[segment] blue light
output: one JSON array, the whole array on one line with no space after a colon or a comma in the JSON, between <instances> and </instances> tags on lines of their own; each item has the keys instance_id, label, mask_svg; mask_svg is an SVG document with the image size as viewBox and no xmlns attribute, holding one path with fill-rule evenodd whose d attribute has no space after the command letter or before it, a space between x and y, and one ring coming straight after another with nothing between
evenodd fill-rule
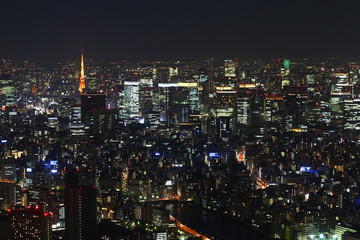
<instances>
[{"instance_id":1,"label":"blue light","mask_svg":"<svg viewBox=\"0 0 360 240\"><path fill-rule=\"evenodd\" d=\"M209 152L209 157L216 158L220 158L220 154L217 152Z\"/></svg>"},{"instance_id":2,"label":"blue light","mask_svg":"<svg viewBox=\"0 0 360 240\"><path fill-rule=\"evenodd\" d=\"M158 152L155 153L156 156L160 156L160 153Z\"/></svg>"},{"instance_id":3,"label":"blue light","mask_svg":"<svg viewBox=\"0 0 360 240\"><path fill-rule=\"evenodd\" d=\"M50 160L50 165L57 165L57 161L56 160L52 160L51 162Z\"/></svg>"}]
</instances>

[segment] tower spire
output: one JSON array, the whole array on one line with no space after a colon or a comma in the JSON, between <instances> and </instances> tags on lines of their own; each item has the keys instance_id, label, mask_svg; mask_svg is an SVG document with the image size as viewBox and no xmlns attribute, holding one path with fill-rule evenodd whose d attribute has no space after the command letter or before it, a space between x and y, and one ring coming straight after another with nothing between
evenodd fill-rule
<instances>
[{"instance_id":1,"label":"tower spire","mask_svg":"<svg viewBox=\"0 0 360 240\"><path fill-rule=\"evenodd\" d=\"M84 61L83 54L83 50L82 48L81 61L81 69L80 82L79 91L82 92L82 91L85 87L85 83L84 70Z\"/></svg>"}]
</instances>

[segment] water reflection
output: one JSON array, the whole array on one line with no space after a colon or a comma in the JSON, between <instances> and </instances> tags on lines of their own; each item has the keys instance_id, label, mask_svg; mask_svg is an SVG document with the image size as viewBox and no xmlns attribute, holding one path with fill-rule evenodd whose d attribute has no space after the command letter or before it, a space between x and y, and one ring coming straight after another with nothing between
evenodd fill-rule
<instances>
[{"instance_id":1,"label":"water reflection","mask_svg":"<svg viewBox=\"0 0 360 240\"><path fill-rule=\"evenodd\" d=\"M223 214L219 214L214 211L203 209L199 207L193 205L187 204L166 204L166 209L169 210L171 215L172 215L184 224L190 227L196 231L202 234L217 240L264 240L273 239L260 232L245 224L237 219Z\"/></svg>"}]
</instances>

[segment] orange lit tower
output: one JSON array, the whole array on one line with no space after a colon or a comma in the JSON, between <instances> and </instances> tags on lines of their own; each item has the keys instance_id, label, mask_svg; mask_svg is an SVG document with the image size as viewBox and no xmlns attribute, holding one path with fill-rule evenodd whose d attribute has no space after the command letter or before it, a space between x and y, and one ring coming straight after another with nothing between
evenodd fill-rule
<instances>
[{"instance_id":1,"label":"orange lit tower","mask_svg":"<svg viewBox=\"0 0 360 240\"><path fill-rule=\"evenodd\" d=\"M83 53L82 51L81 60L81 71L80 82L79 91L82 92L82 91L85 87L85 83L84 70L84 64Z\"/></svg>"}]
</instances>

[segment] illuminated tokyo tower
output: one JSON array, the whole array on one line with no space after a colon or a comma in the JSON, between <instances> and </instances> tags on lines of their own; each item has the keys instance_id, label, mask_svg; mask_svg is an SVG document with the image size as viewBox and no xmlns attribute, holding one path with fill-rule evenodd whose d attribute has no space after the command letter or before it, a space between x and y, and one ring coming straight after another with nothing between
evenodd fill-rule
<instances>
[{"instance_id":1,"label":"illuminated tokyo tower","mask_svg":"<svg viewBox=\"0 0 360 240\"><path fill-rule=\"evenodd\" d=\"M85 84L84 69L84 64L83 53L82 51L81 60L81 70L80 83L79 90L81 94L83 92L81 91L85 88Z\"/></svg>"}]
</instances>

